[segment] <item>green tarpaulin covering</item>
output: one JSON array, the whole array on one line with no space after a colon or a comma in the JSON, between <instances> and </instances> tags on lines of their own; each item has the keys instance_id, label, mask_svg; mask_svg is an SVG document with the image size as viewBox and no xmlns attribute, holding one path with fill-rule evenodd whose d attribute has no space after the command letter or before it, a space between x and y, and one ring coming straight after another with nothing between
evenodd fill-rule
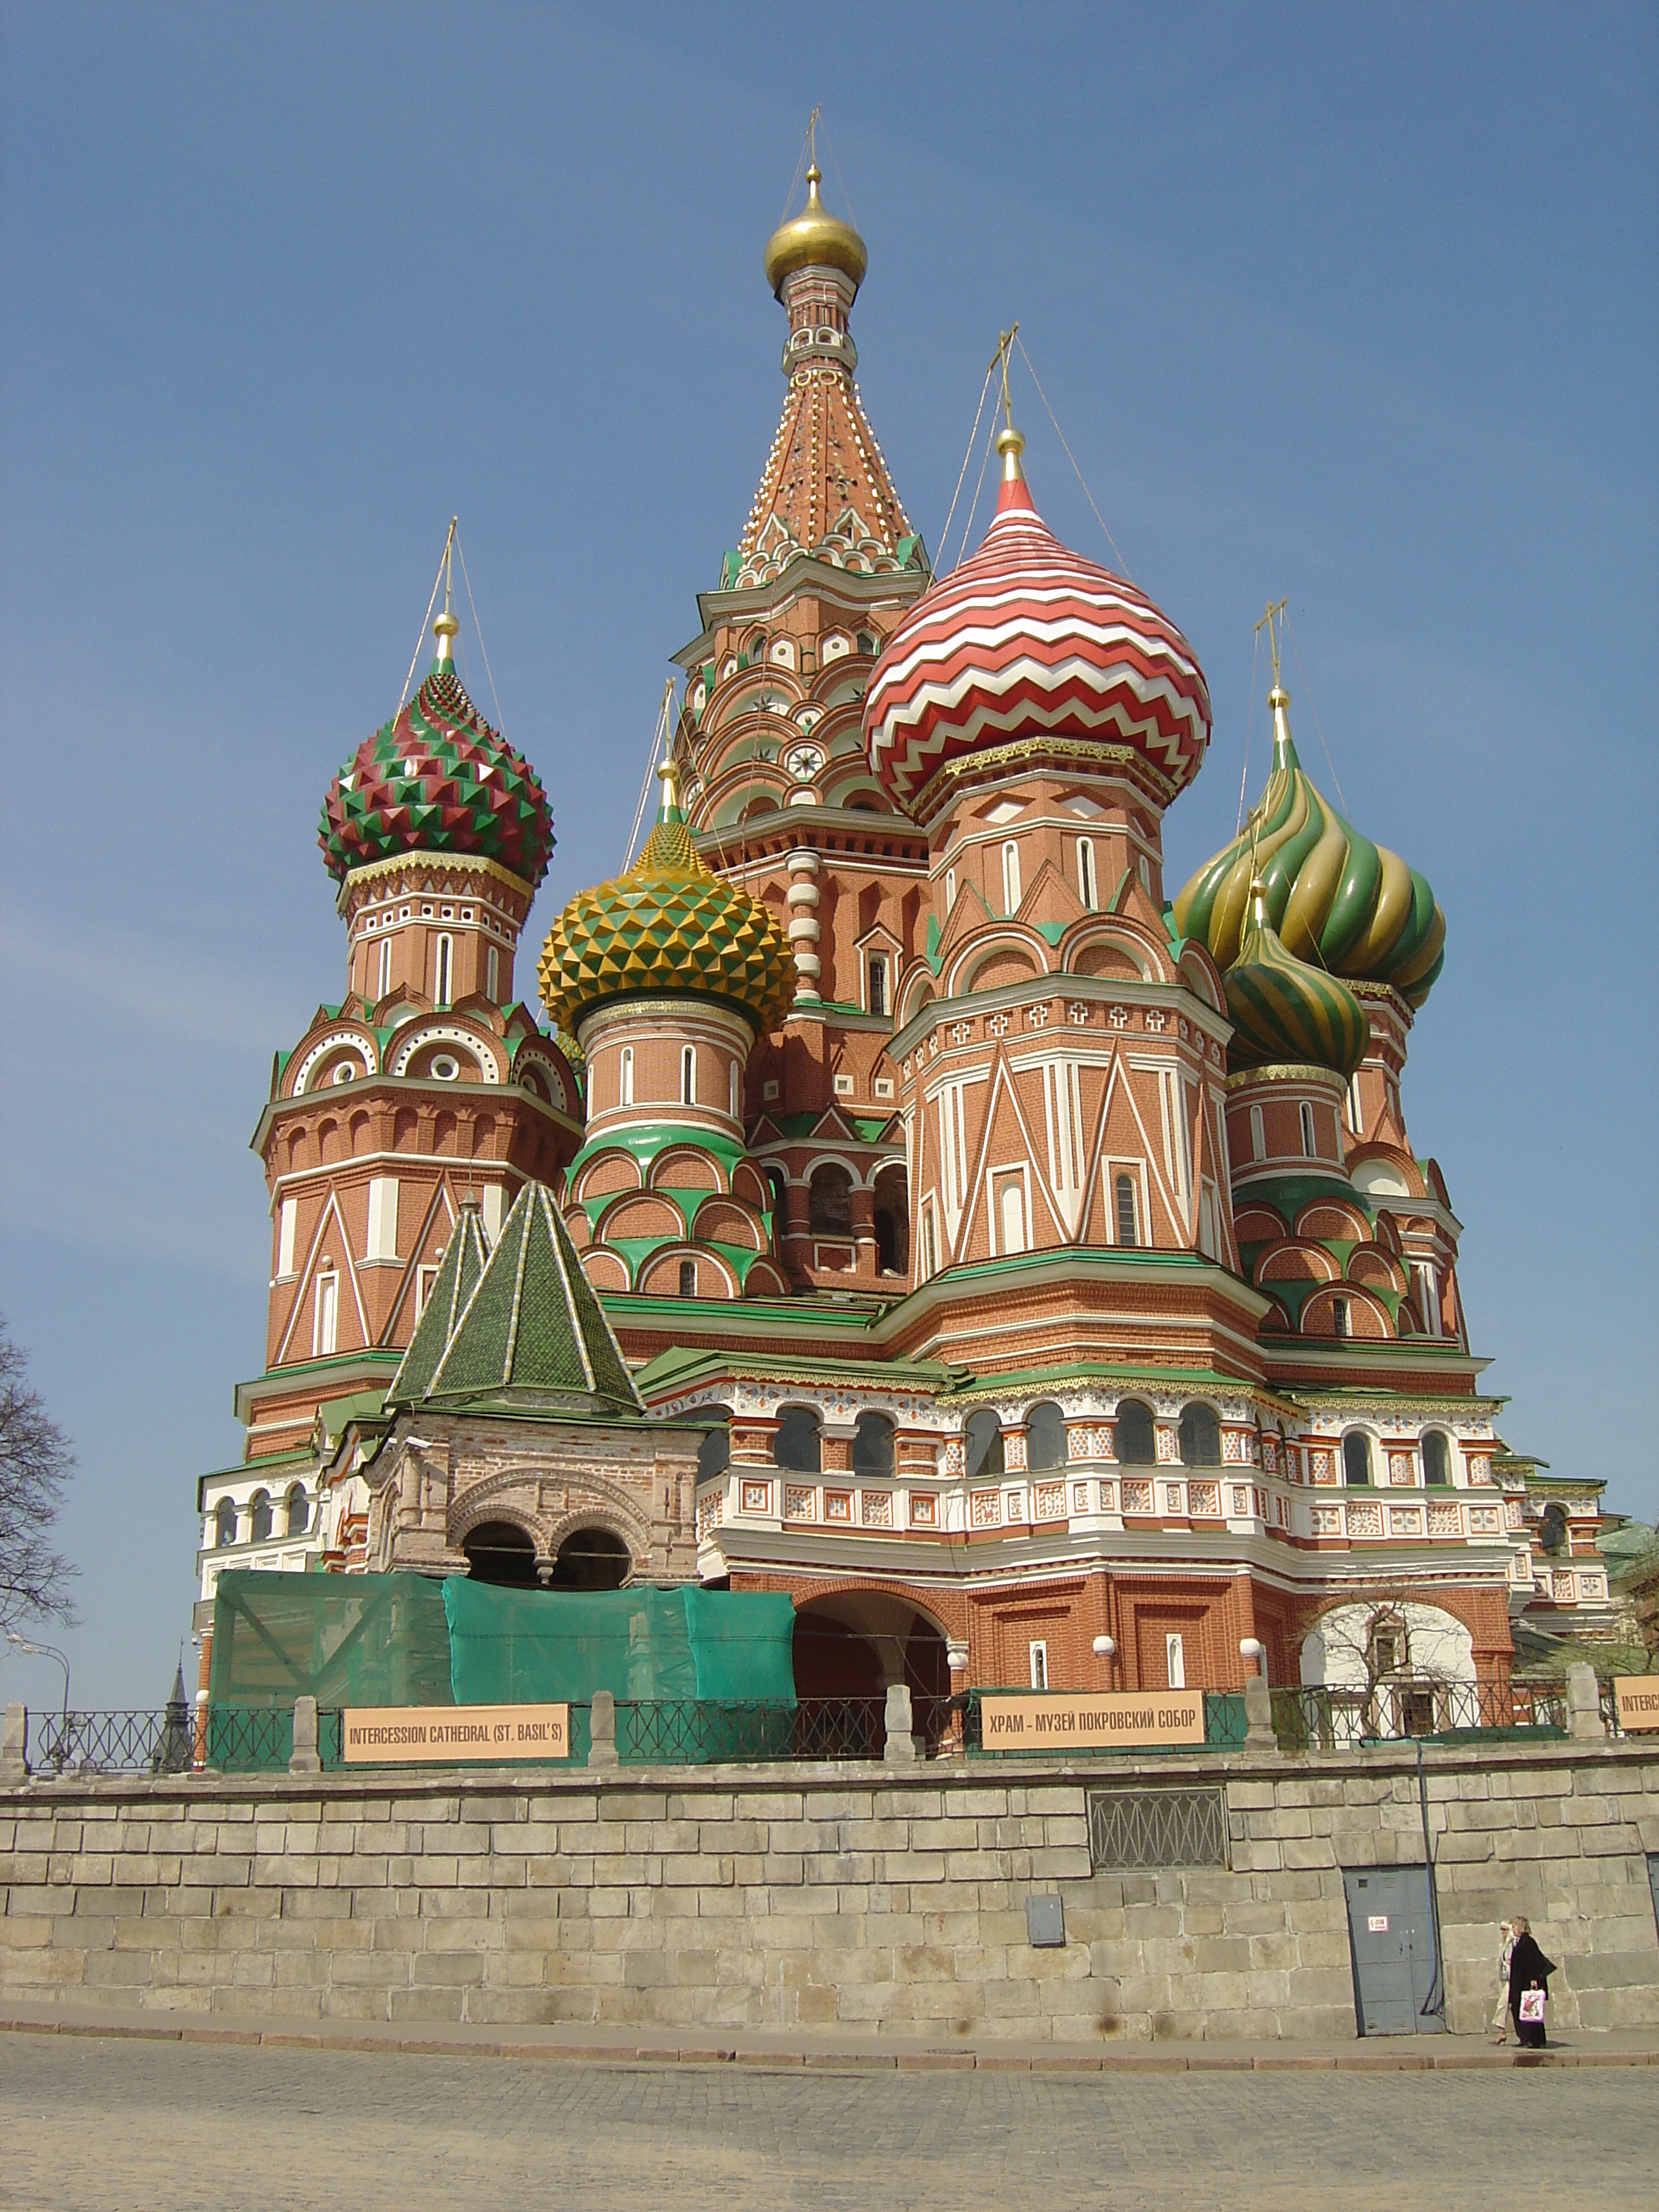
<instances>
[{"instance_id":1,"label":"green tarpaulin covering","mask_svg":"<svg viewBox=\"0 0 1659 2212\"><path fill-rule=\"evenodd\" d=\"M598 1689L609 1690L618 1701L757 1700L793 1705L793 1601L786 1595L643 1589L589 1593L506 1590L457 1576L441 1586L449 1628L452 1680L458 1705L569 1700L585 1704Z\"/></svg>"},{"instance_id":2,"label":"green tarpaulin covering","mask_svg":"<svg viewBox=\"0 0 1659 2212\"><path fill-rule=\"evenodd\" d=\"M624 1702L758 1700L793 1706L793 1602L785 1595L644 1588L592 1593L507 1589L456 1576L441 1582L415 1574L303 1575L226 1570L217 1582L210 1693L214 1706L291 1709L296 1696L313 1695L321 1707L586 1701L601 1687Z\"/></svg>"}]
</instances>

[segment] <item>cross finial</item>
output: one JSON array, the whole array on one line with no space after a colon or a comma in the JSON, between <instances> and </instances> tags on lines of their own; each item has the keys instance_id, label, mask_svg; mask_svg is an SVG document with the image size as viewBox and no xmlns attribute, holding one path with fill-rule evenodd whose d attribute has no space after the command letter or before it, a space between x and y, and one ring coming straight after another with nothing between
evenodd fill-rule
<instances>
[{"instance_id":1,"label":"cross finial","mask_svg":"<svg viewBox=\"0 0 1659 2212\"><path fill-rule=\"evenodd\" d=\"M453 557L459 518L453 516L447 532L443 560L444 596L443 611L434 623L434 632L439 641L438 651L441 660L452 659L453 655L453 641L459 626L452 611Z\"/></svg>"},{"instance_id":2,"label":"cross finial","mask_svg":"<svg viewBox=\"0 0 1659 2212\"><path fill-rule=\"evenodd\" d=\"M1256 635L1265 627L1268 629L1272 665L1273 690L1279 690L1280 683L1280 661L1282 617L1289 602L1285 598L1267 604L1263 617L1254 626Z\"/></svg>"},{"instance_id":3,"label":"cross finial","mask_svg":"<svg viewBox=\"0 0 1659 2212\"><path fill-rule=\"evenodd\" d=\"M1000 334L999 345L990 367L1000 372L1000 397L1005 416L1005 428L1012 428L1009 369L1012 349L1018 331L1019 325L1017 320L1012 327Z\"/></svg>"}]
</instances>

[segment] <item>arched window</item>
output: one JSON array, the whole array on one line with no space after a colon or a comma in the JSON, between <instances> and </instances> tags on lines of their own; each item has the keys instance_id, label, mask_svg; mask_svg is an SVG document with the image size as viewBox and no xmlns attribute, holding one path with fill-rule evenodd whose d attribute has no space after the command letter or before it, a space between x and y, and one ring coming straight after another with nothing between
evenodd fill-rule
<instances>
[{"instance_id":1,"label":"arched window","mask_svg":"<svg viewBox=\"0 0 1659 2212\"><path fill-rule=\"evenodd\" d=\"M1317 1156L1313 1110L1310 1103L1304 1100L1300 1106L1300 1123L1302 1146L1304 1156L1311 1158Z\"/></svg>"},{"instance_id":2,"label":"arched window","mask_svg":"<svg viewBox=\"0 0 1659 2212\"><path fill-rule=\"evenodd\" d=\"M878 1251L878 1266L882 1273L903 1275L909 1267L908 1176L903 1167L890 1166L881 1170L875 1181L873 1220Z\"/></svg>"},{"instance_id":3,"label":"arched window","mask_svg":"<svg viewBox=\"0 0 1659 2212\"><path fill-rule=\"evenodd\" d=\"M262 1490L255 1492L251 1503L251 1540L256 1542L270 1540L273 1532L273 1511L271 1500L268 1493Z\"/></svg>"},{"instance_id":4,"label":"arched window","mask_svg":"<svg viewBox=\"0 0 1659 2212\"><path fill-rule=\"evenodd\" d=\"M1221 1443L1218 1420L1210 1407L1196 1402L1189 1404L1182 1412L1179 1427L1179 1449L1182 1464L1193 1468L1212 1468L1221 1464Z\"/></svg>"},{"instance_id":5,"label":"arched window","mask_svg":"<svg viewBox=\"0 0 1659 2212\"><path fill-rule=\"evenodd\" d=\"M379 968L377 997L383 998L389 994L392 987L392 942L388 937L381 940L379 948Z\"/></svg>"},{"instance_id":6,"label":"arched window","mask_svg":"<svg viewBox=\"0 0 1659 2212\"><path fill-rule=\"evenodd\" d=\"M811 1407L792 1407L783 1409L773 1442L774 1463L786 1472L817 1474L821 1471L822 1450L818 1414Z\"/></svg>"},{"instance_id":7,"label":"arched window","mask_svg":"<svg viewBox=\"0 0 1659 2212\"><path fill-rule=\"evenodd\" d=\"M1095 861L1092 840L1087 836L1078 839L1077 855L1079 898L1085 908L1092 910L1096 904Z\"/></svg>"},{"instance_id":8,"label":"arched window","mask_svg":"<svg viewBox=\"0 0 1659 2212\"><path fill-rule=\"evenodd\" d=\"M1028 1465L1033 1471L1052 1471L1066 1465L1066 1444L1065 1421L1061 1408L1053 1401L1042 1401L1028 1408L1026 1415Z\"/></svg>"},{"instance_id":9,"label":"arched window","mask_svg":"<svg viewBox=\"0 0 1659 2212\"><path fill-rule=\"evenodd\" d=\"M1129 1174L1119 1174L1115 1187L1118 1243L1122 1247L1133 1248L1138 1244L1137 1212L1134 1180Z\"/></svg>"},{"instance_id":10,"label":"arched window","mask_svg":"<svg viewBox=\"0 0 1659 2212\"><path fill-rule=\"evenodd\" d=\"M1545 1507L1542 1517L1541 1540L1545 1553L1553 1555L1561 1553L1568 1549L1569 1534L1565 1512L1559 1503L1551 1503Z\"/></svg>"},{"instance_id":11,"label":"arched window","mask_svg":"<svg viewBox=\"0 0 1659 2212\"><path fill-rule=\"evenodd\" d=\"M868 1011L872 1017L884 1018L888 1014L888 961L884 953L870 956L867 967L868 986Z\"/></svg>"},{"instance_id":12,"label":"arched window","mask_svg":"<svg viewBox=\"0 0 1659 2212\"><path fill-rule=\"evenodd\" d=\"M488 997L493 1001L500 1001L500 955L498 947L492 945L488 948L486 957L486 986Z\"/></svg>"},{"instance_id":13,"label":"arched window","mask_svg":"<svg viewBox=\"0 0 1659 2212\"><path fill-rule=\"evenodd\" d=\"M1439 1431L1427 1431L1422 1438L1422 1454L1425 1481L1428 1486L1443 1486L1450 1483L1449 1454L1446 1437Z\"/></svg>"},{"instance_id":14,"label":"arched window","mask_svg":"<svg viewBox=\"0 0 1659 2212\"><path fill-rule=\"evenodd\" d=\"M740 1117L740 1072L738 1061L734 1060L729 1064L729 1115L735 1121Z\"/></svg>"},{"instance_id":15,"label":"arched window","mask_svg":"<svg viewBox=\"0 0 1659 2212\"><path fill-rule=\"evenodd\" d=\"M1254 1105L1249 1108L1249 1117L1252 1160L1262 1161L1266 1156L1264 1119L1262 1109L1260 1106Z\"/></svg>"},{"instance_id":16,"label":"arched window","mask_svg":"<svg viewBox=\"0 0 1659 2212\"><path fill-rule=\"evenodd\" d=\"M689 1105L696 1103L696 1059L695 1048L689 1044L683 1048L681 1064L681 1103Z\"/></svg>"},{"instance_id":17,"label":"arched window","mask_svg":"<svg viewBox=\"0 0 1659 2212\"><path fill-rule=\"evenodd\" d=\"M867 657L873 657L876 652L876 642L873 634L861 629L857 635L857 648L860 654Z\"/></svg>"},{"instance_id":18,"label":"arched window","mask_svg":"<svg viewBox=\"0 0 1659 2212\"><path fill-rule=\"evenodd\" d=\"M730 1462L730 1409L721 1407L699 1410L716 1412L720 1415L720 1425L708 1429L698 1448L697 1476L700 1481L716 1479L726 1473Z\"/></svg>"},{"instance_id":19,"label":"arched window","mask_svg":"<svg viewBox=\"0 0 1659 2212\"><path fill-rule=\"evenodd\" d=\"M635 1102L634 1066L634 1054L631 1047L624 1047L620 1055L619 1073L619 1103L623 1107L631 1107Z\"/></svg>"},{"instance_id":20,"label":"arched window","mask_svg":"<svg viewBox=\"0 0 1659 2212\"><path fill-rule=\"evenodd\" d=\"M694 1259L682 1259L678 1264L678 1295L684 1297L695 1297L696 1294L696 1264Z\"/></svg>"},{"instance_id":21,"label":"arched window","mask_svg":"<svg viewBox=\"0 0 1659 2212\"><path fill-rule=\"evenodd\" d=\"M955 867L947 868L945 878L945 908L947 916L955 905L957 891L957 878Z\"/></svg>"},{"instance_id":22,"label":"arched window","mask_svg":"<svg viewBox=\"0 0 1659 2212\"><path fill-rule=\"evenodd\" d=\"M854 1474L873 1476L890 1476L895 1469L894 1425L889 1418L877 1412L865 1412L859 1416L852 1449L852 1467Z\"/></svg>"},{"instance_id":23,"label":"arched window","mask_svg":"<svg viewBox=\"0 0 1659 2212\"><path fill-rule=\"evenodd\" d=\"M221 1548L234 1545L237 1540L237 1509L232 1498L221 1498L216 1510L215 1521L215 1544Z\"/></svg>"},{"instance_id":24,"label":"arched window","mask_svg":"<svg viewBox=\"0 0 1659 2212\"><path fill-rule=\"evenodd\" d=\"M817 1234L849 1235L852 1228L851 1203L853 1182L850 1172L838 1163L824 1162L813 1170L809 1188L809 1228Z\"/></svg>"},{"instance_id":25,"label":"arched window","mask_svg":"<svg viewBox=\"0 0 1659 2212\"><path fill-rule=\"evenodd\" d=\"M437 944L435 1005L441 1008L446 1008L451 1004L453 961L453 941L451 936L444 934L439 937Z\"/></svg>"},{"instance_id":26,"label":"arched window","mask_svg":"<svg viewBox=\"0 0 1659 2212\"><path fill-rule=\"evenodd\" d=\"M290 1486L286 1501L287 1534L291 1537L307 1534L310 1521L309 1503L303 1484L297 1482Z\"/></svg>"},{"instance_id":27,"label":"arched window","mask_svg":"<svg viewBox=\"0 0 1659 2212\"><path fill-rule=\"evenodd\" d=\"M732 1462L732 1409L724 1405L707 1405L698 1408L703 1413L718 1413L722 1421L718 1429L710 1429L696 1449L696 1480L711 1483L715 1475L723 1475Z\"/></svg>"},{"instance_id":28,"label":"arched window","mask_svg":"<svg viewBox=\"0 0 1659 2212\"><path fill-rule=\"evenodd\" d=\"M1350 1486L1367 1486L1371 1483L1372 1476L1370 1439L1362 1431L1352 1431L1344 1437L1342 1449L1345 1480Z\"/></svg>"},{"instance_id":29,"label":"arched window","mask_svg":"<svg viewBox=\"0 0 1659 2212\"><path fill-rule=\"evenodd\" d=\"M1002 1474L1005 1470L1005 1448L1000 1417L992 1409L982 1408L972 1414L965 1426L966 1468L969 1479Z\"/></svg>"},{"instance_id":30,"label":"arched window","mask_svg":"<svg viewBox=\"0 0 1659 2212\"><path fill-rule=\"evenodd\" d=\"M1006 915L1012 915L1017 912L1021 898L1020 873L1018 848L1017 842L1011 840L1003 845L1001 856L1004 909Z\"/></svg>"},{"instance_id":31,"label":"arched window","mask_svg":"<svg viewBox=\"0 0 1659 2212\"><path fill-rule=\"evenodd\" d=\"M1115 1420L1116 1458L1121 1464L1131 1466L1151 1466L1156 1463L1156 1442L1153 1419L1151 1409L1141 1401L1130 1400L1119 1402Z\"/></svg>"}]
</instances>

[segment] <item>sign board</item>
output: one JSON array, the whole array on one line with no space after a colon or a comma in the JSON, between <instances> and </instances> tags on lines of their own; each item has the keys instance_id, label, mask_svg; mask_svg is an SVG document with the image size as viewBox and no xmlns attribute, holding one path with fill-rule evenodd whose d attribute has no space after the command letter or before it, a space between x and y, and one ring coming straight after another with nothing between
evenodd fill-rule
<instances>
[{"instance_id":1,"label":"sign board","mask_svg":"<svg viewBox=\"0 0 1659 2212\"><path fill-rule=\"evenodd\" d=\"M568 1759L570 1753L569 1705L562 1704L433 1707L346 1708L343 1715L342 1742L344 1764L445 1764Z\"/></svg>"},{"instance_id":2,"label":"sign board","mask_svg":"<svg viewBox=\"0 0 1659 2212\"><path fill-rule=\"evenodd\" d=\"M1652 1675L1616 1678L1613 1684L1619 1725L1626 1731L1659 1730L1659 1674Z\"/></svg>"},{"instance_id":3,"label":"sign board","mask_svg":"<svg viewBox=\"0 0 1659 2212\"><path fill-rule=\"evenodd\" d=\"M1389 1929L1389 1917L1385 1914L1376 1915L1368 1915L1368 1933L1374 1934L1388 1933Z\"/></svg>"},{"instance_id":4,"label":"sign board","mask_svg":"<svg viewBox=\"0 0 1659 2212\"><path fill-rule=\"evenodd\" d=\"M983 1748L995 1750L1158 1747L1176 1744L1202 1744L1206 1739L1202 1692L1157 1691L1143 1692L1085 1692L1030 1696L982 1696L980 1706Z\"/></svg>"}]
</instances>

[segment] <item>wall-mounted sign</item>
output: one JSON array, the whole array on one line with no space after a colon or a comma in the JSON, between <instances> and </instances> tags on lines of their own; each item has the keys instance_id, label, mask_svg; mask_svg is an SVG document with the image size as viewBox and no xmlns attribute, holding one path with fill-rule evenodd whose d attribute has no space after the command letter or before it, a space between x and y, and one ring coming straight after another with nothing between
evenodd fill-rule
<instances>
[{"instance_id":1,"label":"wall-mounted sign","mask_svg":"<svg viewBox=\"0 0 1659 2212\"><path fill-rule=\"evenodd\" d=\"M1659 1674L1643 1676L1616 1678L1613 1685L1619 1724L1626 1732L1659 1729Z\"/></svg>"},{"instance_id":2,"label":"wall-mounted sign","mask_svg":"<svg viewBox=\"0 0 1659 2212\"><path fill-rule=\"evenodd\" d=\"M1000 1750L1152 1747L1205 1742L1204 1703L1202 1692L1155 1691L1142 1692L1085 1692L1030 1696L982 1696L980 1707L983 1749Z\"/></svg>"},{"instance_id":3,"label":"wall-mounted sign","mask_svg":"<svg viewBox=\"0 0 1659 2212\"><path fill-rule=\"evenodd\" d=\"M1389 1923L1387 1914L1374 1914L1368 1916L1368 1932L1371 1934L1388 1933Z\"/></svg>"},{"instance_id":4,"label":"wall-mounted sign","mask_svg":"<svg viewBox=\"0 0 1659 2212\"><path fill-rule=\"evenodd\" d=\"M347 1708L343 1714L343 1753L344 1764L444 1764L561 1759L570 1757L569 1707L563 1704L444 1707Z\"/></svg>"}]
</instances>

